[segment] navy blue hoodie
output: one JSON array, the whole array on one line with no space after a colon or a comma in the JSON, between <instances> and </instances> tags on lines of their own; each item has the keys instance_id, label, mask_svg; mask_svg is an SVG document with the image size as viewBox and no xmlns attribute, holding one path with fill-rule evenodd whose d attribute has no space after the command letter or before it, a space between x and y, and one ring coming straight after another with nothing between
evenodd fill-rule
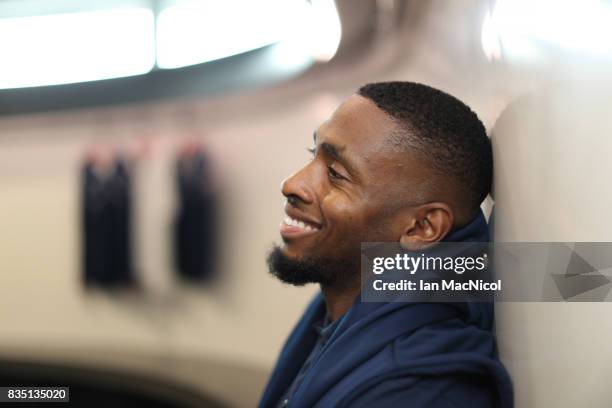
<instances>
[{"instance_id":1,"label":"navy blue hoodie","mask_svg":"<svg viewBox=\"0 0 612 408\"><path fill-rule=\"evenodd\" d=\"M511 381L505 369L497 357L496 342L492 332L493 318L493 304L475 303L365 303L358 298L350 309L337 322L332 334L315 356L288 405L292 408L311 407L455 407L494 407L513 408L513 394ZM288 389L318 340L313 326L324 319L326 312L324 300L319 292L310 304L285 344L259 405L263 408L275 407ZM449 235L445 240L451 242L488 242L488 231L484 217L481 212L471 223Z\"/></svg>"}]
</instances>

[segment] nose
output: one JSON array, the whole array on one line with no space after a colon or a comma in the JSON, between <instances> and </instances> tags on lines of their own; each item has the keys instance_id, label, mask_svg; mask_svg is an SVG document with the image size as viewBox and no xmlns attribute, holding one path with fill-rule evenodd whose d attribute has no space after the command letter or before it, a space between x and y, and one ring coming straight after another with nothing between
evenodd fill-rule
<instances>
[{"instance_id":1,"label":"nose","mask_svg":"<svg viewBox=\"0 0 612 408\"><path fill-rule=\"evenodd\" d=\"M309 184L310 178L308 166L295 173L284 180L281 185L281 191L291 205L296 205L299 200L305 204L312 204L316 198L310 182Z\"/></svg>"}]
</instances>

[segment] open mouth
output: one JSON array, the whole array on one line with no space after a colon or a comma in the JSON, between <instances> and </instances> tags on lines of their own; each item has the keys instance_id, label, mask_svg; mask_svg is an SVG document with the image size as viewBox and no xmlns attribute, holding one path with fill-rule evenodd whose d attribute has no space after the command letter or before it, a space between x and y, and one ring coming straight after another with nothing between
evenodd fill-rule
<instances>
[{"instance_id":1,"label":"open mouth","mask_svg":"<svg viewBox=\"0 0 612 408\"><path fill-rule=\"evenodd\" d=\"M309 222L302 220L297 219L287 216L282 222L280 226L280 232L282 237L288 239L297 238L313 234L320 230L319 226Z\"/></svg>"}]
</instances>

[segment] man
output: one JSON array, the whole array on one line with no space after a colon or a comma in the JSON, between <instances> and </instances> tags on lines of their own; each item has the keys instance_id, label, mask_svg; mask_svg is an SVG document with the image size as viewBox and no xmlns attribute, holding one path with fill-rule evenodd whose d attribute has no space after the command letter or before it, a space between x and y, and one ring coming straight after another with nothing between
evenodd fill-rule
<instances>
[{"instance_id":1,"label":"man","mask_svg":"<svg viewBox=\"0 0 612 408\"><path fill-rule=\"evenodd\" d=\"M479 206L490 190L492 175L492 148L481 122L467 106L452 96L427 86L406 81L368 84L342 104L314 133L313 159L303 168L283 182L282 193L287 199L286 208L287 217L279 227L284 245L273 249L268 260L271 272L283 282L298 285L317 282L322 289L309 306L287 341L260 403L262 407L512 407L511 380L497 358L495 340L491 331L492 305L460 303L369 303L360 301L360 242L398 242L406 249L430 248L440 241L481 242L489 240L487 226Z\"/></svg>"}]
</instances>

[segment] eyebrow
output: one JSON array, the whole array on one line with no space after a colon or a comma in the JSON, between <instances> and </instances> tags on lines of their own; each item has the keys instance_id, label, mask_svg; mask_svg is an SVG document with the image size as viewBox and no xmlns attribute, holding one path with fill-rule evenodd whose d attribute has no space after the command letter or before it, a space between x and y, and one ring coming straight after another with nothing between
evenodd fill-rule
<instances>
[{"instance_id":1,"label":"eyebrow","mask_svg":"<svg viewBox=\"0 0 612 408\"><path fill-rule=\"evenodd\" d=\"M341 162L345 162L346 160L344 156L343 156L341 152L343 149L339 148L336 146L327 142L323 142L322 144L321 142L320 149L322 150L334 159Z\"/></svg>"},{"instance_id":2,"label":"eyebrow","mask_svg":"<svg viewBox=\"0 0 612 408\"><path fill-rule=\"evenodd\" d=\"M320 149L332 158L342 164L353 177L357 177L358 173L355 168L351 163L351 162L342 152L346 147L339 147L331 143L327 142L320 143L319 149ZM313 139L316 145L317 134L316 130L313 134Z\"/></svg>"}]
</instances>

